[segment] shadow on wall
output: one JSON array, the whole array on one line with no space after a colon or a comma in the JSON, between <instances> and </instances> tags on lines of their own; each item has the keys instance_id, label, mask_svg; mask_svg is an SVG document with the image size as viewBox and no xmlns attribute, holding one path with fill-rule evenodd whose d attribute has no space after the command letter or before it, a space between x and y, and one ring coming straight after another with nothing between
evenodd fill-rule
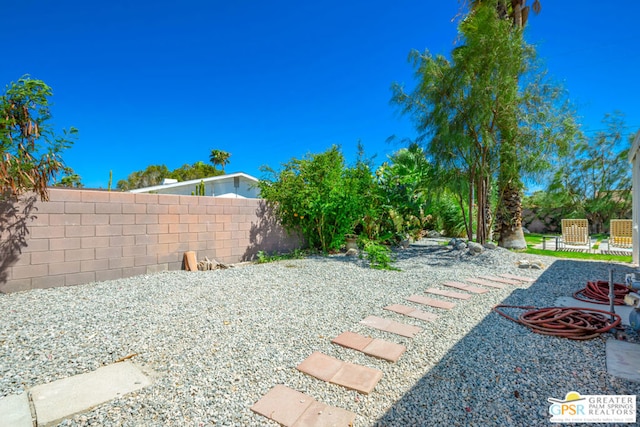
<instances>
[{"instance_id":1,"label":"shadow on wall","mask_svg":"<svg viewBox=\"0 0 640 427\"><path fill-rule=\"evenodd\" d=\"M32 212L38 208L35 208L36 196L33 195L16 201L10 199L6 200L0 200L0 283L7 283L9 268L13 266L18 260L23 250L27 245L26 238L29 232L27 224L37 218Z\"/></svg>"},{"instance_id":2,"label":"shadow on wall","mask_svg":"<svg viewBox=\"0 0 640 427\"><path fill-rule=\"evenodd\" d=\"M278 222L273 210L265 200L260 200L256 211L257 223L252 223L250 229L249 244L242 258L243 261L250 261L255 260L259 251L263 251L269 253L281 253L291 251L301 246L301 239L298 235L288 234Z\"/></svg>"},{"instance_id":3,"label":"shadow on wall","mask_svg":"<svg viewBox=\"0 0 640 427\"><path fill-rule=\"evenodd\" d=\"M445 317L433 326L429 340L451 340L450 346L443 354L434 349L450 345L442 341L432 346L426 344L408 351L423 351L411 368L424 373L416 379L415 385L389 408L375 424L380 427L466 425L547 425L550 416L548 398L561 398L571 390L592 394L636 394L640 392L640 384L608 375L604 363L605 341L600 338L584 341L575 341L533 333L523 326L506 319L494 312L489 312L466 335L454 340L455 319ZM568 296L585 286L587 280L607 280L609 268L614 268L614 281L619 282L634 269L625 265L609 263L563 260L554 262L529 288L517 288L501 303L510 305L543 307L552 306L557 297ZM602 389L593 389L592 376L598 376ZM509 314L518 314L522 311L514 311ZM497 410L495 402L500 402Z\"/></svg>"}]
</instances>

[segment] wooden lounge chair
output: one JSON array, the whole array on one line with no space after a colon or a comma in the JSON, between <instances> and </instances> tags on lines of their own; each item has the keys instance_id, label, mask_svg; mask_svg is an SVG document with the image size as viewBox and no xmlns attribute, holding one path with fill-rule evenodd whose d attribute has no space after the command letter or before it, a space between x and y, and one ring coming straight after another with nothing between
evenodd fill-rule
<instances>
[{"instance_id":1,"label":"wooden lounge chair","mask_svg":"<svg viewBox=\"0 0 640 427\"><path fill-rule=\"evenodd\" d=\"M632 248L632 220L628 219L616 219L610 221L610 228L609 247Z\"/></svg>"},{"instance_id":2,"label":"wooden lounge chair","mask_svg":"<svg viewBox=\"0 0 640 427\"><path fill-rule=\"evenodd\" d=\"M561 223L562 227L562 237L561 242L563 247L569 246L575 249L584 249L590 251L591 247L590 240L588 219L562 219ZM579 248L579 246L584 246L584 248Z\"/></svg>"}]
</instances>

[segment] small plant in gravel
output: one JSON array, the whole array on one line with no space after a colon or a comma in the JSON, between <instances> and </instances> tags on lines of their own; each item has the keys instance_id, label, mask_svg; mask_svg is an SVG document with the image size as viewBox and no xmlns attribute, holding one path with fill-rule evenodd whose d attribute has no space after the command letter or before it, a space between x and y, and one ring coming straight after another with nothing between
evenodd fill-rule
<instances>
[{"instance_id":1,"label":"small plant in gravel","mask_svg":"<svg viewBox=\"0 0 640 427\"><path fill-rule=\"evenodd\" d=\"M390 264L395 260L389 247L374 241L368 240L363 243L364 252L366 255L366 259L370 262L370 267L375 269L399 271L399 269Z\"/></svg>"}]
</instances>

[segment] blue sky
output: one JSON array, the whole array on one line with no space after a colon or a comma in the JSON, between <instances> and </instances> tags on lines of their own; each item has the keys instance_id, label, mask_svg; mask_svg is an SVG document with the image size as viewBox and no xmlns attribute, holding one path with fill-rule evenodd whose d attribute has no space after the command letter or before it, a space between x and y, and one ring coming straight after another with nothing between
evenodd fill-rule
<instances>
[{"instance_id":1,"label":"blue sky","mask_svg":"<svg viewBox=\"0 0 640 427\"><path fill-rule=\"evenodd\" d=\"M151 164L165 164L171 169L200 160L207 161L212 148L232 153L226 172L242 171L260 177L260 165L276 167L294 157L325 150L338 143L349 161L354 160L358 139L363 143L367 154L380 162L400 146L385 142L390 136L415 138L410 118L399 115L398 109L389 103L393 81L413 85L413 70L406 59L411 49L428 49L435 54L450 54L457 34L454 18L461 8L458 1L394 0L345 1L237 0L130 1L4 0L0 36L4 42L0 82L2 87L26 74L46 82L54 89L53 121L57 127L78 127L79 139L63 158L80 175L86 187L106 188L111 169L114 183ZM542 13L531 17L526 39L535 44L551 75L566 88L587 134L601 128L603 114L621 110L631 133L640 129L640 31L636 22L640 12L640 2L629 0L621 2L541 0Z\"/></svg>"}]
</instances>

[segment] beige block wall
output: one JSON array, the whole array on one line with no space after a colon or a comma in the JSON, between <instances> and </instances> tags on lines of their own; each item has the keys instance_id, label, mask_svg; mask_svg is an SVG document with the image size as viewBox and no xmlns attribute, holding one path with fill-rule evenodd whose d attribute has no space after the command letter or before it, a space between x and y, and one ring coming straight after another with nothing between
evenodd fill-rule
<instances>
[{"instance_id":1,"label":"beige block wall","mask_svg":"<svg viewBox=\"0 0 640 427\"><path fill-rule=\"evenodd\" d=\"M263 200L129 193L51 188L49 202L42 202L34 197L26 197L19 203L0 203L0 292L6 293L31 289L82 284L168 270L182 270L183 253L187 251L195 251L199 261L206 257L227 263L253 260L258 251L277 252L289 251L301 244L297 237L287 235L269 213Z\"/></svg>"}]
</instances>

